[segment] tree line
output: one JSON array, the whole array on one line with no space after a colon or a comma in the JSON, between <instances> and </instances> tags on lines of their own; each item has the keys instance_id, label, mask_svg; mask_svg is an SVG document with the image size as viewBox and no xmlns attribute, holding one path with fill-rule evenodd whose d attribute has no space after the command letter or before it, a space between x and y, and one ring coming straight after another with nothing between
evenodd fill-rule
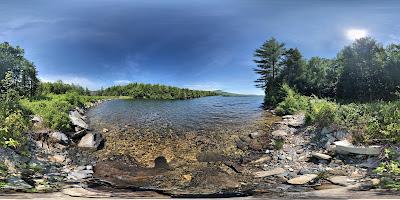
<instances>
[{"instance_id":1,"label":"tree line","mask_svg":"<svg viewBox=\"0 0 400 200\"><path fill-rule=\"evenodd\" d=\"M127 85L121 86L114 86L98 91L96 95L107 96L129 96L134 98L143 99L188 99L201 97L208 96L213 96L218 94L216 92L208 91L192 90L185 88L181 88L156 84L131 83Z\"/></svg>"},{"instance_id":2,"label":"tree line","mask_svg":"<svg viewBox=\"0 0 400 200\"><path fill-rule=\"evenodd\" d=\"M392 44L384 46L372 38L367 37L356 40L350 45L346 46L332 59L317 57L313 57L309 59L304 59L300 51L296 48L286 48L284 43L279 42L274 38L267 40L260 48L256 49L254 54L256 66L255 71L260 76L256 81L256 86L265 90L265 104L268 106L273 106L282 101L284 96L280 88L283 84L287 84L301 94L310 96L315 95L319 97L329 98L349 102L364 102L378 100L391 100L398 97L400 89L400 44Z\"/></svg>"}]
</instances>

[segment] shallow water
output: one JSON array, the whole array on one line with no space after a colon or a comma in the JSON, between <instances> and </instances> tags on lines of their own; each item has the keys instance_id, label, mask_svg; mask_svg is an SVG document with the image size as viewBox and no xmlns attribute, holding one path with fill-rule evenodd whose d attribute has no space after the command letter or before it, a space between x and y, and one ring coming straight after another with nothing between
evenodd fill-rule
<instances>
[{"instance_id":1,"label":"shallow water","mask_svg":"<svg viewBox=\"0 0 400 200\"><path fill-rule=\"evenodd\" d=\"M93 127L99 129L103 127L117 126L121 127L128 125L138 129L143 129L161 132L168 130L178 134L188 132L195 132L199 133L206 132L213 132L219 130L232 130L245 129L263 116L265 113L261 107L263 100L262 96L231 97L213 96L187 100L118 100L108 101L90 110L87 114Z\"/></svg>"}]
</instances>

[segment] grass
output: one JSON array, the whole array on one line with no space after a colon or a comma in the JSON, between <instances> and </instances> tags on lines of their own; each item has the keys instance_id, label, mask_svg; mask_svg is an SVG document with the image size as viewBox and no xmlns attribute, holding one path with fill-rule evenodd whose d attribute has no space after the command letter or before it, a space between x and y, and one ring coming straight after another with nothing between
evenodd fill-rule
<instances>
[{"instance_id":1,"label":"grass","mask_svg":"<svg viewBox=\"0 0 400 200\"><path fill-rule=\"evenodd\" d=\"M49 128L53 130L63 131L67 131L71 129L70 121L68 115L70 110L74 109L76 107L84 107L97 100L114 98L118 97L98 96L83 96L76 93L69 93L65 94L59 94L61 95L49 94L38 97L35 99L23 99L20 101L24 109L28 110L32 115L37 115L43 118L44 123L45 127Z\"/></svg>"}]
</instances>

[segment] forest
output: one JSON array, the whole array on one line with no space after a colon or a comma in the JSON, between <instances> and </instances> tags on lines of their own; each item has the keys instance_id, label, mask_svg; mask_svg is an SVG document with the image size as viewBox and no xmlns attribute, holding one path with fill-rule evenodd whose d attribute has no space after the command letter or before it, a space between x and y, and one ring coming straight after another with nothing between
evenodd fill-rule
<instances>
[{"instance_id":1,"label":"forest","mask_svg":"<svg viewBox=\"0 0 400 200\"><path fill-rule=\"evenodd\" d=\"M219 94L211 91L206 91L192 90L188 89L162 85L158 84L131 83L123 86L113 86L97 92L97 95L102 96L128 96L133 98L144 99L188 99L201 97L208 96L214 96Z\"/></svg>"}]
</instances>

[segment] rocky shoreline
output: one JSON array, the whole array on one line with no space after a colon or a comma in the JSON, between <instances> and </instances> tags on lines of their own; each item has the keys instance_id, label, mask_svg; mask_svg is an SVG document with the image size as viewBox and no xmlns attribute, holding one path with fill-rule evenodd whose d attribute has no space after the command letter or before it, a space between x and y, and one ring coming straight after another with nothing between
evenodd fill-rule
<instances>
[{"instance_id":1,"label":"rocky shoreline","mask_svg":"<svg viewBox=\"0 0 400 200\"><path fill-rule=\"evenodd\" d=\"M1 177L7 185L1 188L5 192L50 192L61 191L64 195L88 197L111 197L123 193L138 195L135 191L145 196L196 197L272 196L277 197L311 193L322 190L369 190L379 185L379 180L371 172L379 162L380 147L360 147L350 144L351 136L346 131L331 127L318 128L304 125L304 115L290 115L275 119L262 131L247 134L235 133L219 136L218 140L189 134L183 137L151 135L154 140L144 139L147 135L124 135L123 131L104 128L100 131L90 130L85 114L86 110L103 102L98 101L83 109L77 108L70 112L70 118L76 132L69 133L53 132L48 130L37 131L29 138L31 157L23 156L9 149L0 148L0 162L5 163L7 170ZM113 147L125 145L132 154L118 154ZM139 137L133 141L123 145L124 137ZM36 126L40 127L41 119L37 116L33 118ZM150 149L150 145L156 145L159 149Z\"/></svg>"}]
</instances>

